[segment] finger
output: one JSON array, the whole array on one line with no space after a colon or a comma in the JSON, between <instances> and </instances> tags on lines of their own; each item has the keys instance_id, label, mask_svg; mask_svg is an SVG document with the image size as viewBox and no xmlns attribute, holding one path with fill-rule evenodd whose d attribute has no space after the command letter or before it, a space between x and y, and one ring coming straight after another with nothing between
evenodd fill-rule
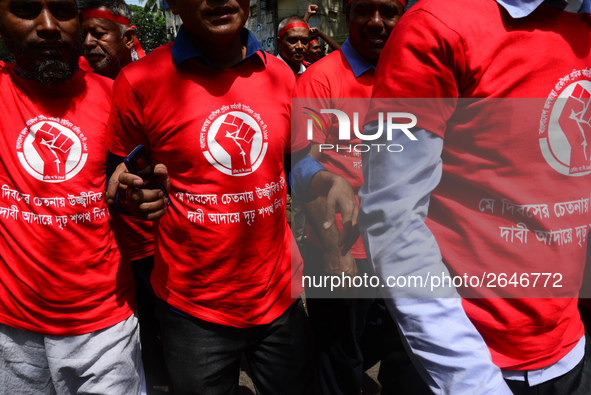
<instances>
[{"instance_id":1,"label":"finger","mask_svg":"<svg viewBox=\"0 0 591 395\"><path fill-rule=\"evenodd\" d=\"M159 178L166 189L167 192L169 192L171 187L170 178L168 173L167 168L164 164L157 164L154 169L154 172L155 176Z\"/></svg>"},{"instance_id":2,"label":"finger","mask_svg":"<svg viewBox=\"0 0 591 395\"><path fill-rule=\"evenodd\" d=\"M160 189L153 190L135 189L129 192L129 198L132 213L136 217L143 220L154 220L160 218L166 213L168 206L168 200Z\"/></svg>"},{"instance_id":3,"label":"finger","mask_svg":"<svg viewBox=\"0 0 591 395\"><path fill-rule=\"evenodd\" d=\"M119 183L125 185L129 187L133 187L137 188L142 186L143 182L142 178L136 175L132 174L128 172L123 172L118 176Z\"/></svg>"},{"instance_id":4,"label":"finger","mask_svg":"<svg viewBox=\"0 0 591 395\"><path fill-rule=\"evenodd\" d=\"M334 219L336 208L336 200L335 194L329 192L329 193L326 199L325 208L325 215L324 219L323 224L324 229L330 229L334 224Z\"/></svg>"},{"instance_id":5,"label":"finger","mask_svg":"<svg viewBox=\"0 0 591 395\"><path fill-rule=\"evenodd\" d=\"M128 171L124 163L120 163L117 167L111 176L109 180L108 189L107 187L106 197L108 204L113 204L117 193L120 188L119 176L123 173Z\"/></svg>"},{"instance_id":6,"label":"finger","mask_svg":"<svg viewBox=\"0 0 591 395\"><path fill-rule=\"evenodd\" d=\"M157 202L162 200L165 194L159 189L145 189L133 188L128 191L128 197L129 201L133 204L133 207L137 207L145 203Z\"/></svg>"},{"instance_id":7,"label":"finger","mask_svg":"<svg viewBox=\"0 0 591 395\"><path fill-rule=\"evenodd\" d=\"M159 218L163 216L166 212L168 206L165 199L160 200L155 202L148 203L144 203L138 206L136 210L132 211L135 217L145 220L154 220Z\"/></svg>"}]
</instances>

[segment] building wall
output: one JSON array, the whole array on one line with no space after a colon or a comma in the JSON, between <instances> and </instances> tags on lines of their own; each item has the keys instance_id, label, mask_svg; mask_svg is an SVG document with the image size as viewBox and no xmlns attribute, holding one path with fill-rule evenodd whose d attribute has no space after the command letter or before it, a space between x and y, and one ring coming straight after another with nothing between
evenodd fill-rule
<instances>
[{"instance_id":1,"label":"building wall","mask_svg":"<svg viewBox=\"0 0 591 395\"><path fill-rule=\"evenodd\" d=\"M273 54L277 54L276 37L276 30L278 23L275 9L276 0L251 0L250 12L246 27L253 32L263 49L267 52Z\"/></svg>"},{"instance_id":2,"label":"building wall","mask_svg":"<svg viewBox=\"0 0 591 395\"><path fill-rule=\"evenodd\" d=\"M325 0L314 2L307 0L251 0L249 18L245 26L254 33L263 49L272 54L277 55L276 34L279 21L288 16L304 16L309 4L315 4L319 6L319 12L310 18L309 25L318 28L337 42L343 42L348 35L345 14L346 0ZM163 10L166 18L168 40L173 41L182 22L178 16L174 16L164 1L160 6Z\"/></svg>"}]
</instances>

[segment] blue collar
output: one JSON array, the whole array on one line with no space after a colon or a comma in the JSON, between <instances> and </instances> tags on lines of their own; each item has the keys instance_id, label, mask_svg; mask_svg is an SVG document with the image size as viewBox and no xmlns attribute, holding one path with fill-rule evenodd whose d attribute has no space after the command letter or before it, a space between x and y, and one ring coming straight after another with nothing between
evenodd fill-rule
<instances>
[{"instance_id":1,"label":"blue collar","mask_svg":"<svg viewBox=\"0 0 591 395\"><path fill-rule=\"evenodd\" d=\"M211 63L199 49L195 46L186 33L183 25L182 24L172 47L172 56L176 65L178 66L184 61L188 59L194 58L212 68L219 69L219 68ZM246 57L232 67L234 67L244 62L259 51L261 51L266 63L266 56L255 36L248 29L243 28L241 32L241 40L246 46Z\"/></svg>"},{"instance_id":2,"label":"blue collar","mask_svg":"<svg viewBox=\"0 0 591 395\"><path fill-rule=\"evenodd\" d=\"M521 18L527 16L543 3L550 6L571 12L580 13L591 13L591 0L514 0L495 0L514 18Z\"/></svg>"},{"instance_id":3,"label":"blue collar","mask_svg":"<svg viewBox=\"0 0 591 395\"><path fill-rule=\"evenodd\" d=\"M345 58L349 64L353 72L355 77L357 78L364 73L370 70L375 70L375 66L365 59L351 44L348 37L341 47L341 51Z\"/></svg>"}]
</instances>

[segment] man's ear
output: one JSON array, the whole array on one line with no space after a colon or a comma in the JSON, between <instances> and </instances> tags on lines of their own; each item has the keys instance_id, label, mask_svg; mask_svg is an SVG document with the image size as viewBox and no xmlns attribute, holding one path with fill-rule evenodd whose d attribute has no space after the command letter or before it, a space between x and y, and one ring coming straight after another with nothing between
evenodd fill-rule
<instances>
[{"instance_id":1,"label":"man's ear","mask_svg":"<svg viewBox=\"0 0 591 395\"><path fill-rule=\"evenodd\" d=\"M134 28L130 28L132 27L126 29L123 35L123 41L125 46L129 51L133 48L136 35Z\"/></svg>"}]
</instances>

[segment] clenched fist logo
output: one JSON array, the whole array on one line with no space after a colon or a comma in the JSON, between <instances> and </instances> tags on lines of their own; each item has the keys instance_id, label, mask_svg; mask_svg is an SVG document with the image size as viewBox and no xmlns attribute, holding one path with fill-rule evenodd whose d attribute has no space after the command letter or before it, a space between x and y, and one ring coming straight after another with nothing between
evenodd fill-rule
<instances>
[{"instance_id":1,"label":"clenched fist logo","mask_svg":"<svg viewBox=\"0 0 591 395\"><path fill-rule=\"evenodd\" d=\"M239 117L228 114L223 121L215 137L216 142L231 156L231 165L233 173L247 173L252 171L251 156L251 150L256 131Z\"/></svg>"},{"instance_id":2,"label":"clenched fist logo","mask_svg":"<svg viewBox=\"0 0 591 395\"><path fill-rule=\"evenodd\" d=\"M260 115L249 107L240 103L233 103L214 110L204 122L200 135L200 147L206 160L219 171L227 175L239 177L251 174L257 170L263 162L269 145L268 140L267 126Z\"/></svg>"},{"instance_id":3,"label":"clenched fist logo","mask_svg":"<svg viewBox=\"0 0 591 395\"><path fill-rule=\"evenodd\" d=\"M74 144L73 140L62 133L59 129L55 128L46 122L36 132L33 145L43 162L43 176L48 178L57 179L65 179L66 167L66 163L71 149Z\"/></svg>"},{"instance_id":4,"label":"clenched fist logo","mask_svg":"<svg viewBox=\"0 0 591 395\"><path fill-rule=\"evenodd\" d=\"M73 124L69 120L56 118L49 119L42 115L29 120L16 139L16 151L20 164L28 174L38 180L49 183L60 183L71 179L83 169L88 157L88 145L93 141L83 134L79 127Z\"/></svg>"},{"instance_id":5,"label":"clenched fist logo","mask_svg":"<svg viewBox=\"0 0 591 395\"><path fill-rule=\"evenodd\" d=\"M578 83L571 94L568 98L559 118L559 123L567 139L571 149L570 154L570 169L581 169L588 168L591 163L591 93Z\"/></svg>"}]
</instances>

